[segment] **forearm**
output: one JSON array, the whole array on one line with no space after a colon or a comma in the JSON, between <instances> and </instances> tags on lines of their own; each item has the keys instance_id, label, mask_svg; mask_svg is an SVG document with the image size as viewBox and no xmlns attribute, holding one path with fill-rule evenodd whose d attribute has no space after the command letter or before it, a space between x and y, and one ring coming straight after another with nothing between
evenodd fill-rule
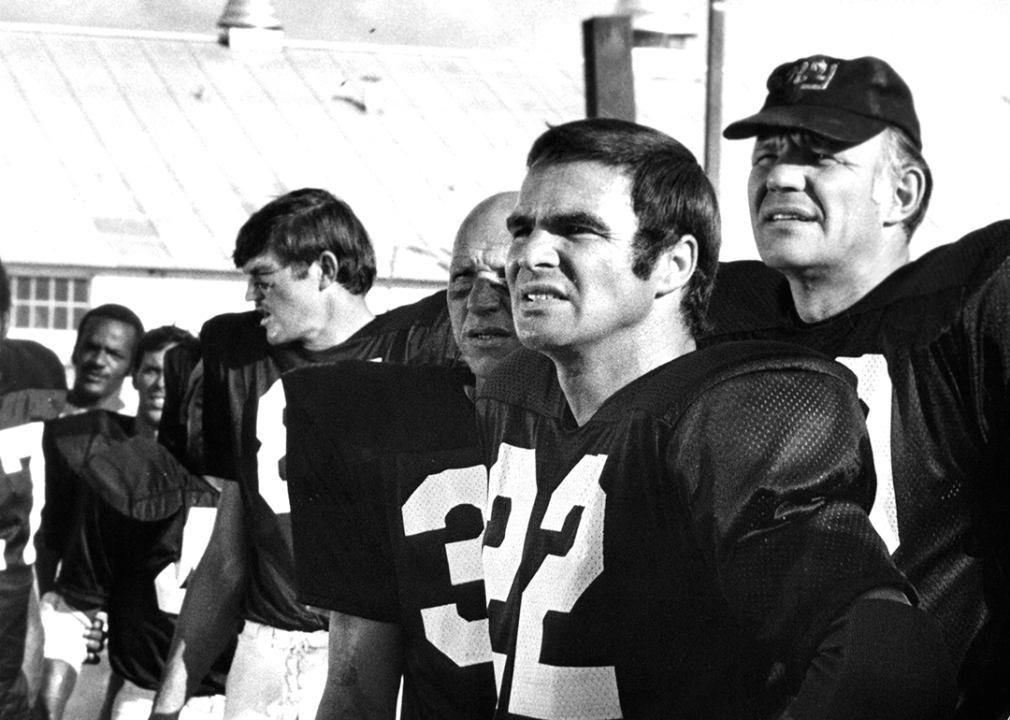
<instances>
[{"instance_id":1,"label":"forearm","mask_svg":"<svg viewBox=\"0 0 1010 720\"><path fill-rule=\"evenodd\" d=\"M172 716L180 711L237 631L247 580L247 560L245 552L241 498L239 489L234 482L225 482L219 504L217 517L207 549L190 578L176 626L159 689L154 702L154 715Z\"/></svg>"},{"instance_id":2,"label":"forearm","mask_svg":"<svg viewBox=\"0 0 1010 720\"><path fill-rule=\"evenodd\" d=\"M245 587L245 569L209 548L193 574L179 615L154 706L154 713L174 714L180 710L235 635L241 616L241 603Z\"/></svg>"},{"instance_id":3,"label":"forearm","mask_svg":"<svg viewBox=\"0 0 1010 720\"><path fill-rule=\"evenodd\" d=\"M853 603L831 626L820 644L799 691L781 720L852 720L884 718L891 720L942 720L952 716L957 696L954 671L945 642L936 623L924 613L901 602L877 599L861 599Z\"/></svg>"},{"instance_id":4,"label":"forearm","mask_svg":"<svg viewBox=\"0 0 1010 720\"><path fill-rule=\"evenodd\" d=\"M393 720L396 716L396 705L403 662L401 633L398 625L374 621L331 611L329 635L329 660L326 685L315 720Z\"/></svg>"}]
</instances>

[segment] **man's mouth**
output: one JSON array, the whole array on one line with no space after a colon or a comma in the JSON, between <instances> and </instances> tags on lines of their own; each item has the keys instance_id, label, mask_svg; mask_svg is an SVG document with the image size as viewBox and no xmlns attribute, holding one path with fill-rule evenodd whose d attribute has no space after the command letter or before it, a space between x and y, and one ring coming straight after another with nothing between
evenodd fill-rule
<instances>
[{"instance_id":1,"label":"man's mouth","mask_svg":"<svg viewBox=\"0 0 1010 720\"><path fill-rule=\"evenodd\" d=\"M792 208L785 208L781 209L773 209L762 211L762 222L813 222L817 219L814 213L802 209Z\"/></svg>"},{"instance_id":2,"label":"man's mouth","mask_svg":"<svg viewBox=\"0 0 1010 720\"><path fill-rule=\"evenodd\" d=\"M528 303L535 304L562 301L567 299L564 293L554 288L548 287L536 287L529 289L520 291L520 297L523 303Z\"/></svg>"},{"instance_id":3,"label":"man's mouth","mask_svg":"<svg viewBox=\"0 0 1010 720\"><path fill-rule=\"evenodd\" d=\"M467 330L465 334L466 339L481 342L494 341L511 338L511 333L504 329L496 327L489 327L487 328L479 328Z\"/></svg>"}]
</instances>

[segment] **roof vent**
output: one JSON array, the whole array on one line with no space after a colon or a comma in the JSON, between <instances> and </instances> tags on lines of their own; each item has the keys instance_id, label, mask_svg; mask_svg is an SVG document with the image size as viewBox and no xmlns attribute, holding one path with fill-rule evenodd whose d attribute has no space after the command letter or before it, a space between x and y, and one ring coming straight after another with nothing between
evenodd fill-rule
<instances>
[{"instance_id":1,"label":"roof vent","mask_svg":"<svg viewBox=\"0 0 1010 720\"><path fill-rule=\"evenodd\" d=\"M220 43L237 51L251 50L262 51L279 51L283 43L283 29L274 9L272 0L228 0L225 10L218 22Z\"/></svg>"}]
</instances>

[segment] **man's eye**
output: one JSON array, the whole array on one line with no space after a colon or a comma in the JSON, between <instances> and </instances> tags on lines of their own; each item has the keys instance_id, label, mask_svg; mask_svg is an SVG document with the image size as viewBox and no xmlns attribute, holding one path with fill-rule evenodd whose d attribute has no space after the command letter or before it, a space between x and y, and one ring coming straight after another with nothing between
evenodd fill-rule
<instances>
[{"instance_id":1,"label":"man's eye","mask_svg":"<svg viewBox=\"0 0 1010 720\"><path fill-rule=\"evenodd\" d=\"M456 278L451 281L449 288L450 295L457 298L467 295L472 287L472 279L468 278Z\"/></svg>"}]
</instances>

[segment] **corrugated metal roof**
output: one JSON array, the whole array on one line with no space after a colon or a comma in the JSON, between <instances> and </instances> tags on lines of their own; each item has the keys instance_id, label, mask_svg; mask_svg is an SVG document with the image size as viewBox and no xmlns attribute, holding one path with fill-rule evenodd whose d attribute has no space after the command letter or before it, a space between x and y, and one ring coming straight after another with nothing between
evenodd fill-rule
<instances>
[{"instance_id":1,"label":"corrugated metal roof","mask_svg":"<svg viewBox=\"0 0 1010 720\"><path fill-rule=\"evenodd\" d=\"M233 53L210 37L174 34L136 33L0 24L0 194L6 230L0 253L5 262L176 272L226 272L233 268L230 257L236 231L249 214L277 194L308 185L327 188L350 203L372 234L378 253L380 278L441 281L455 228L469 207L488 194L519 185L526 150L546 125L584 116L582 66L540 56L379 46L288 42L279 53Z\"/></svg>"}]
</instances>

